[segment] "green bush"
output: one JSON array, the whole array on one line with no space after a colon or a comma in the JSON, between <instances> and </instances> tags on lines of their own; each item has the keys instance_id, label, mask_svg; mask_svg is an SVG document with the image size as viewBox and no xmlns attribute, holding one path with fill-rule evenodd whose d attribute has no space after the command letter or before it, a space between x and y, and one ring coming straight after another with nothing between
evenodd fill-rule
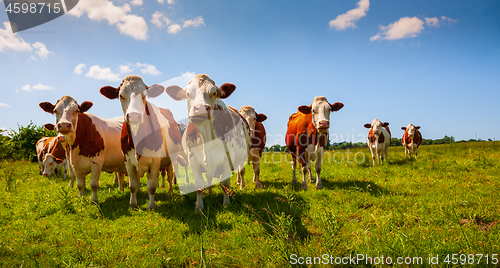
<instances>
[{"instance_id":1,"label":"green bush","mask_svg":"<svg viewBox=\"0 0 500 268\"><path fill-rule=\"evenodd\" d=\"M0 159L7 159L11 158L17 160L27 160L36 154L36 143L40 138L45 137L52 137L56 135L56 131L50 131L44 128L44 126L38 126L30 121L30 124L26 127L18 125L18 131L10 130L13 132L8 136L0 135Z\"/></svg>"}]
</instances>

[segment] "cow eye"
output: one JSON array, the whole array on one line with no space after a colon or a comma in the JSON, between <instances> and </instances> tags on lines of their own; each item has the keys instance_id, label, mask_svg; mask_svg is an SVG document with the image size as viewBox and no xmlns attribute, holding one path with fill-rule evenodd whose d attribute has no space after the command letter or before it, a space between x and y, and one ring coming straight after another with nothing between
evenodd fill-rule
<instances>
[{"instance_id":1,"label":"cow eye","mask_svg":"<svg viewBox=\"0 0 500 268\"><path fill-rule=\"evenodd\" d=\"M312 112L315 114L317 114L317 111L313 109Z\"/></svg>"},{"instance_id":2,"label":"cow eye","mask_svg":"<svg viewBox=\"0 0 500 268\"><path fill-rule=\"evenodd\" d=\"M119 97L120 97L120 100L124 100L124 98L121 94Z\"/></svg>"}]
</instances>

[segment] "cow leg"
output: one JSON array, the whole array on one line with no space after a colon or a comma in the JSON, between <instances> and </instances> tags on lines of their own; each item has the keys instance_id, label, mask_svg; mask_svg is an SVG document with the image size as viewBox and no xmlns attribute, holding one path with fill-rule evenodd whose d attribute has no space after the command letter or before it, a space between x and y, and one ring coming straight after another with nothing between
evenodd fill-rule
<instances>
[{"instance_id":1,"label":"cow leg","mask_svg":"<svg viewBox=\"0 0 500 268\"><path fill-rule=\"evenodd\" d=\"M185 183L188 184L189 184L188 169L189 166L187 164L185 167L184 165L185 175Z\"/></svg>"},{"instance_id":2,"label":"cow leg","mask_svg":"<svg viewBox=\"0 0 500 268\"><path fill-rule=\"evenodd\" d=\"M165 179L166 173L167 173L165 169L161 169L161 170L162 181L161 188L165 188Z\"/></svg>"},{"instance_id":3,"label":"cow leg","mask_svg":"<svg viewBox=\"0 0 500 268\"><path fill-rule=\"evenodd\" d=\"M317 153L317 159L315 164L316 178L316 187L317 189L321 189L323 188L320 176L321 172L321 167L323 155L323 148L320 147Z\"/></svg>"},{"instance_id":4,"label":"cow leg","mask_svg":"<svg viewBox=\"0 0 500 268\"><path fill-rule=\"evenodd\" d=\"M173 163L174 175L174 184L177 184L177 178L178 170L179 162L177 161L175 161L174 165Z\"/></svg>"},{"instance_id":5,"label":"cow leg","mask_svg":"<svg viewBox=\"0 0 500 268\"><path fill-rule=\"evenodd\" d=\"M309 180L307 181L311 182L314 182L312 178L311 164L311 160L309 158L308 163L308 174Z\"/></svg>"},{"instance_id":6,"label":"cow leg","mask_svg":"<svg viewBox=\"0 0 500 268\"><path fill-rule=\"evenodd\" d=\"M68 165L67 160L64 160L63 165L63 171L64 179L68 178L67 177L67 173Z\"/></svg>"},{"instance_id":7,"label":"cow leg","mask_svg":"<svg viewBox=\"0 0 500 268\"><path fill-rule=\"evenodd\" d=\"M167 177L169 185L169 189L168 194L171 195L173 194L173 186L175 178L175 173L173 169L173 164L172 164L168 166L166 171L167 173ZM165 187L164 182L163 180L163 188Z\"/></svg>"},{"instance_id":8,"label":"cow leg","mask_svg":"<svg viewBox=\"0 0 500 268\"><path fill-rule=\"evenodd\" d=\"M259 157L258 161L252 161L252 162L254 173L253 179L256 184L255 187L257 189L261 189L262 187L262 185L260 181L260 159Z\"/></svg>"},{"instance_id":9,"label":"cow leg","mask_svg":"<svg viewBox=\"0 0 500 268\"><path fill-rule=\"evenodd\" d=\"M307 190L307 173L310 172L309 159L307 154L304 150L303 152L299 154L299 162L301 162L302 166L303 179L302 182L301 186L302 190Z\"/></svg>"},{"instance_id":10,"label":"cow leg","mask_svg":"<svg viewBox=\"0 0 500 268\"><path fill-rule=\"evenodd\" d=\"M373 164L371 165L375 166L375 157L376 153L374 147L373 149L372 145L369 145L371 154L372 156L372 160Z\"/></svg>"},{"instance_id":11,"label":"cow leg","mask_svg":"<svg viewBox=\"0 0 500 268\"><path fill-rule=\"evenodd\" d=\"M126 161L126 166L129 179L130 198L129 205L131 207L136 207L137 205L137 192L140 186L140 180L138 172L137 167L132 164L131 161Z\"/></svg>"},{"instance_id":12,"label":"cow leg","mask_svg":"<svg viewBox=\"0 0 500 268\"><path fill-rule=\"evenodd\" d=\"M69 177L70 181L68 187L74 187L74 183L75 173L71 164L71 162L70 164L68 160Z\"/></svg>"},{"instance_id":13,"label":"cow leg","mask_svg":"<svg viewBox=\"0 0 500 268\"><path fill-rule=\"evenodd\" d=\"M384 149L385 153L385 157L384 159L387 163L388 161L388 155L389 145L386 145Z\"/></svg>"},{"instance_id":14,"label":"cow leg","mask_svg":"<svg viewBox=\"0 0 500 268\"><path fill-rule=\"evenodd\" d=\"M86 185L86 175L88 174L83 174L79 172L76 170L74 170L75 174L74 175L76 176L77 180L77 187L79 191L79 195L84 197Z\"/></svg>"},{"instance_id":15,"label":"cow leg","mask_svg":"<svg viewBox=\"0 0 500 268\"><path fill-rule=\"evenodd\" d=\"M148 173L148 178L147 187L149 194L149 201L148 210L153 210L155 207L155 200L154 202L155 194L156 190L159 184L159 169L160 163L155 163L155 161L153 161L153 163ZM169 173L169 177L170 179L170 175Z\"/></svg>"},{"instance_id":16,"label":"cow leg","mask_svg":"<svg viewBox=\"0 0 500 268\"><path fill-rule=\"evenodd\" d=\"M90 186L92 190L93 194L92 197L92 201L96 202L97 204L98 200L97 191L99 187L99 180L100 174L102 170L102 163L101 165L94 162L91 169L92 170L91 175Z\"/></svg>"},{"instance_id":17,"label":"cow leg","mask_svg":"<svg viewBox=\"0 0 500 268\"><path fill-rule=\"evenodd\" d=\"M239 182L240 180L240 189L243 189L245 186L244 176L245 172L245 164L242 164L242 166L238 167L238 172L237 177Z\"/></svg>"},{"instance_id":18,"label":"cow leg","mask_svg":"<svg viewBox=\"0 0 500 268\"><path fill-rule=\"evenodd\" d=\"M195 213L199 213L198 212L203 210L204 209L203 200L203 190L197 190L196 193L197 199L195 207Z\"/></svg>"},{"instance_id":19,"label":"cow leg","mask_svg":"<svg viewBox=\"0 0 500 268\"><path fill-rule=\"evenodd\" d=\"M291 154L291 162L293 173L293 178L292 183L297 183L296 172L296 167L297 165L296 160L297 162L296 155L292 153Z\"/></svg>"},{"instance_id":20,"label":"cow leg","mask_svg":"<svg viewBox=\"0 0 500 268\"><path fill-rule=\"evenodd\" d=\"M124 179L125 173L121 172L115 172L115 180L117 180L118 184L119 190L124 191Z\"/></svg>"},{"instance_id":21,"label":"cow leg","mask_svg":"<svg viewBox=\"0 0 500 268\"><path fill-rule=\"evenodd\" d=\"M416 147L415 150L415 161L417 159L418 149L418 147Z\"/></svg>"},{"instance_id":22,"label":"cow leg","mask_svg":"<svg viewBox=\"0 0 500 268\"><path fill-rule=\"evenodd\" d=\"M230 190L230 178L227 179L221 182L220 185L221 185L223 192L223 206L225 206L230 205L230 201L228 193Z\"/></svg>"},{"instance_id":23,"label":"cow leg","mask_svg":"<svg viewBox=\"0 0 500 268\"><path fill-rule=\"evenodd\" d=\"M198 164L190 159L191 166L193 174L195 185L195 189L197 189L196 193L197 199L195 207L195 213L199 213L198 212L203 210L204 209L203 200L203 190L205 187L205 185L202 173Z\"/></svg>"}]
</instances>

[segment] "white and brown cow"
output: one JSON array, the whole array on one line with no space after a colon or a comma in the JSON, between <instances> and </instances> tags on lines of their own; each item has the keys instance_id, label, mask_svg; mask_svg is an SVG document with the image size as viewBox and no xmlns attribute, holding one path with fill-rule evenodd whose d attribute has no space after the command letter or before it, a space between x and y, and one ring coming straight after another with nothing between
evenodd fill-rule
<instances>
[{"instance_id":1,"label":"white and brown cow","mask_svg":"<svg viewBox=\"0 0 500 268\"><path fill-rule=\"evenodd\" d=\"M422 136L420 132L419 133L420 126L414 126L414 125L410 123L407 127L402 127L401 129L405 131L402 138L402 143L404 147L405 145L405 158L408 156L411 160L411 151L413 150L415 155L415 159L417 159L418 147L421 145L422 141Z\"/></svg>"},{"instance_id":2,"label":"white and brown cow","mask_svg":"<svg viewBox=\"0 0 500 268\"><path fill-rule=\"evenodd\" d=\"M260 181L260 163L262 152L266 144L266 132L264 126L262 122L266 120L267 116L262 113L256 113L254 107L246 105L240 108L240 114L245 118L248 123L250 130L252 140L250 152L249 159L252 163L254 173L253 180L256 183L255 188L258 189L263 187ZM240 189L245 187L244 177L238 176L238 184L240 185Z\"/></svg>"},{"instance_id":3,"label":"white and brown cow","mask_svg":"<svg viewBox=\"0 0 500 268\"><path fill-rule=\"evenodd\" d=\"M367 140L367 144L370 149L373 161L373 165L375 165L375 156L381 164L384 160L384 155L387 162L388 158L388 153L389 147L391 140L391 134L389 128L389 123L387 122L382 123L379 119L374 119L371 124L365 124L364 127L370 129L368 135Z\"/></svg>"},{"instance_id":4,"label":"white and brown cow","mask_svg":"<svg viewBox=\"0 0 500 268\"><path fill-rule=\"evenodd\" d=\"M306 177L308 172L310 182L312 182L312 175L310 167L310 161L316 160L315 168L316 172L316 189L323 189L320 176L323 154L329 139L330 113L339 110L345 105L339 101L331 105L324 96L314 98L312 104L308 106L305 105L298 107L298 112L291 115L289 118L285 140L286 145L290 151L292 158L291 162L293 171L293 178L292 183L297 183L296 172L297 156L302 166L303 178L301 188L307 190L307 182Z\"/></svg>"},{"instance_id":5,"label":"white and brown cow","mask_svg":"<svg viewBox=\"0 0 500 268\"><path fill-rule=\"evenodd\" d=\"M205 74L199 74L190 80L185 88L177 86L169 86L165 90L169 96L179 101L187 98L189 123L186 132L183 136L183 146L187 156L189 164L193 172L195 187L193 188L197 193L197 199L195 211L203 210L203 188L211 186L213 178L220 178L220 182L224 192L223 205L230 205L228 194L232 169L241 172L244 168L244 163L248 158L251 139L248 124L236 109L226 105L222 100L230 96L236 88L234 84L226 83L218 88L212 79ZM201 172L206 172L207 186Z\"/></svg>"},{"instance_id":6,"label":"white and brown cow","mask_svg":"<svg viewBox=\"0 0 500 268\"><path fill-rule=\"evenodd\" d=\"M63 173L65 179L66 175L68 166L68 161L66 158L66 151L63 147L63 145L60 141L60 139L64 140L63 136L59 134L57 137L52 138L49 144L48 151L43 158L43 164L44 168L43 175L46 176L50 176L54 172L59 172L56 170L60 169ZM71 176L71 170L70 173Z\"/></svg>"},{"instance_id":7,"label":"white and brown cow","mask_svg":"<svg viewBox=\"0 0 500 268\"><path fill-rule=\"evenodd\" d=\"M107 86L100 89L101 94L110 99L120 99L125 121L122 128L121 143L122 152L125 156L126 165L129 176L131 196L130 201L130 206L137 206L136 193L140 186L139 179L147 172L148 181L149 201L148 210L155 209L154 196L159 183L159 174L160 168L167 168L170 195L173 190L173 183L174 172L171 164L177 160L178 154L182 150L180 130L170 110L158 107L146 99L146 97L153 98L158 96L164 92L164 87L160 85L146 86L140 76L127 75L118 88Z\"/></svg>"},{"instance_id":8,"label":"white and brown cow","mask_svg":"<svg viewBox=\"0 0 500 268\"><path fill-rule=\"evenodd\" d=\"M68 143L70 164L77 178L77 186L81 195L85 194L85 180L87 175L91 172L90 186L93 192L92 201L98 202L97 192L99 185L99 179L101 171L105 171L109 173L116 172L120 172L120 189L123 189L123 177L126 172L123 153L120 148L120 137L123 120L123 118L103 119L92 114L85 112L92 107L93 103L86 101L79 105L76 100L69 96L64 96L53 105L49 102L42 102L39 105L43 110L56 116L55 130L64 136L65 141Z\"/></svg>"},{"instance_id":9,"label":"white and brown cow","mask_svg":"<svg viewBox=\"0 0 500 268\"><path fill-rule=\"evenodd\" d=\"M37 158L39 166L39 174L42 175L44 171L43 160L43 159L49 148L50 140L54 138L55 137L43 137L37 141L36 144L36 148Z\"/></svg>"}]
</instances>

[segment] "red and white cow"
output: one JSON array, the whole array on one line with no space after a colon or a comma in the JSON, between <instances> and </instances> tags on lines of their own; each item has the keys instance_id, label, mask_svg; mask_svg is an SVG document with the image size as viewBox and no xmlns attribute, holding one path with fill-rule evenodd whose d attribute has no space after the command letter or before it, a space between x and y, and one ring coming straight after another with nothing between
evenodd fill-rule
<instances>
[{"instance_id":1,"label":"red and white cow","mask_svg":"<svg viewBox=\"0 0 500 268\"><path fill-rule=\"evenodd\" d=\"M213 178L220 178L220 182L224 192L223 205L230 205L228 194L232 170L244 171L244 163L248 158L251 139L248 124L236 109L226 105L222 100L230 96L237 86L227 83L217 87L212 79L205 74L199 74L190 80L185 88L177 86L169 86L165 90L169 96L179 101L187 98L189 123L186 132L183 136L183 146L187 156L189 164L193 172L195 186L192 191L197 191L197 202L194 211L203 210L203 188L207 187L201 173L206 172L207 184L211 186Z\"/></svg>"},{"instance_id":2,"label":"red and white cow","mask_svg":"<svg viewBox=\"0 0 500 268\"><path fill-rule=\"evenodd\" d=\"M422 141L422 136L420 132L419 133L420 126L414 126L414 125L410 123L407 127L402 127L401 129L405 131L402 138L402 143L405 147L405 158L408 156L411 160L411 150L413 150L415 155L415 159L417 159L418 147L421 145Z\"/></svg>"},{"instance_id":3,"label":"red and white cow","mask_svg":"<svg viewBox=\"0 0 500 268\"><path fill-rule=\"evenodd\" d=\"M387 122L382 123L379 119L374 119L371 124L365 124L364 127L370 129L368 135L367 139L367 143L372 155L373 165L375 165L375 155L380 163L384 162L384 154L386 162L388 159L388 151L391 140L391 134L388 125L390 124Z\"/></svg>"},{"instance_id":4,"label":"red and white cow","mask_svg":"<svg viewBox=\"0 0 500 268\"><path fill-rule=\"evenodd\" d=\"M50 176L55 170L57 174L57 169L61 169L66 179L66 175L68 166L68 161L66 158L66 152L62 144L59 140L64 138L61 134L60 136L54 137L50 140L48 151L45 155L43 159L43 164L44 168L43 175L46 176ZM71 176L71 170L70 173Z\"/></svg>"},{"instance_id":5,"label":"red and white cow","mask_svg":"<svg viewBox=\"0 0 500 268\"><path fill-rule=\"evenodd\" d=\"M146 97L153 98L158 96L164 92L164 87L160 85L146 86L140 76L127 75L118 88L107 86L100 89L101 94L110 99L120 99L125 121L123 125L121 137L121 147L124 155L130 183L129 184L131 193L130 206L137 206L136 194L140 184L140 178L148 171L148 182L149 201L148 210L155 209L154 196L159 183L159 176L160 168L167 168L170 195L173 191L173 178L174 174L172 163L177 160L178 154L182 150L180 130L170 110L158 107L146 99Z\"/></svg>"},{"instance_id":6,"label":"red and white cow","mask_svg":"<svg viewBox=\"0 0 500 268\"><path fill-rule=\"evenodd\" d=\"M306 177L308 172L310 182L312 182L312 175L310 167L310 161L316 161L315 167L316 173L316 189L323 189L320 176L323 154L329 139L330 113L339 110L345 106L340 102L330 104L324 96L314 98L312 104L305 106L305 105L298 107L298 112L291 115L289 118L285 140L286 145L290 151L292 158L291 162L293 171L293 178L292 183L297 183L296 172L297 156L302 166L303 180L301 186L303 190L307 190L307 182Z\"/></svg>"},{"instance_id":7,"label":"red and white cow","mask_svg":"<svg viewBox=\"0 0 500 268\"><path fill-rule=\"evenodd\" d=\"M261 113L256 113L254 107L246 105L240 108L240 114L245 118L248 123L252 140L250 152L249 159L252 163L253 168L254 172L253 180L256 184L254 188L259 189L263 187L260 181L260 163L262 152L266 144L266 132L264 126L262 122L266 120L267 116ZM245 187L244 176L238 176L238 184L240 185L240 189Z\"/></svg>"},{"instance_id":8,"label":"red and white cow","mask_svg":"<svg viewBox=\"0 0 500 268\"><path fill-rule=\"evenodd\" d=\"M85 112L92 107L93 103L86 101L79 105L76 100L69 96L64 96L53 105L49 102L42 102L39 105L43 110L56 116L55 130L64 136L65 141L68 143L70 164L77 178L77 186L82 197L85 192L85 179L88 174L92 173L90 182L90 186L93 192L92 201L98 202L97 191L99 184L99 179L101 171L105 171L109 173L116 172L120 172L120 189L123 190L123 177L126 172L123 153L120 148L120 137L123 120L123 118L103 119L92 114Z\"/></svg>"},{"instance_id":9,"label":"red and white cow","mask_svg":"<svg viewBox=\"0 0 500 268\"><path fill-rule=\"evenodd\" d=\"M37 141L36 144L36 148L37 158L39 166L39 174L42 175L44 171L43 160L43 159L49 148L50 140L54 138L55 137L43 137Z\"/></svg>"}]
</instances>

